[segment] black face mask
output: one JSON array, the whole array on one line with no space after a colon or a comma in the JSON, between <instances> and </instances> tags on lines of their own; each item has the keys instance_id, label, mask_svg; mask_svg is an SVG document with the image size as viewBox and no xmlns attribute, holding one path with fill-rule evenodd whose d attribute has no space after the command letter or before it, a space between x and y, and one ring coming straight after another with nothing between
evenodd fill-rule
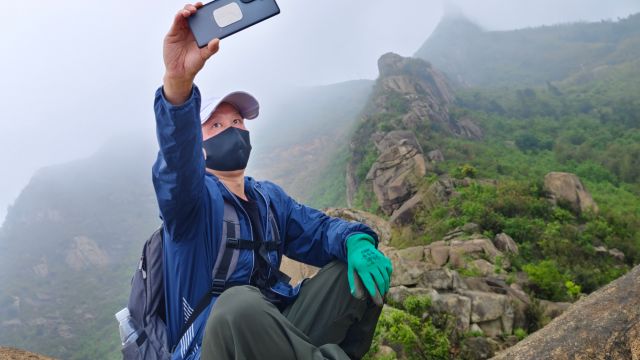
<instances>
[{"instance_id":1,"label":"black face mask","mask_svg":"<svg viewBox=\"0 0 640 360\"><path fill-rule=\"evenodd\" d=\"M229 128L203 142L203 146L206 154L206 167L214 170L225 171L231 171L245 169L248 161L251 150L249 131L240 129L235 127L229 127Z\"/></svg>"}]
</instances>

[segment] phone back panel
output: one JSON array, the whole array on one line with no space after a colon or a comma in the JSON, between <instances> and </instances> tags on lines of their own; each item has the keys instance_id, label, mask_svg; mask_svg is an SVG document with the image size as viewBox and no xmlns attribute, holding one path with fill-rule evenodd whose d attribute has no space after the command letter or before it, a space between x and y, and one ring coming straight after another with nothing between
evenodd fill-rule
<instances>
[{"instance_id":1,"label":"phone back panel","mask_svg":"<svg viewBox=\"0 0 640 360\"><path fill-rule=\"evenodd\" d=\"M203 6L194 14L188 18L189 24L199 47L204 47L214 38L222 39L280 13L280 10L275 0L216 0Z\"/></svg>"}]
</instances>

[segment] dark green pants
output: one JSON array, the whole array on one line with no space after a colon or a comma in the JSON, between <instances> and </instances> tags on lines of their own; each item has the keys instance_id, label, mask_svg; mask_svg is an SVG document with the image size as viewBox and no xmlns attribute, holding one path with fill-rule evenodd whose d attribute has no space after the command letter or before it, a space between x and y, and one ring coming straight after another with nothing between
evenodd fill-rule
<instances>
[{"instance_id":1,"label":"dark green pants","mask_svg":"<svg viewBox=\"0 0 640 360\"><path fill-rule=\"evenodd\" d=\"M208 319L202 346L202 360L244 359L276 359L280 360L295 359L333 359L337 360L359 359L369 350L376 325L382 309L374 304L370 299L360 300L351 296L348 285L346 264L339 261L333 261L321 269L316 276L304 282L298 298L281 312L255 287L247 285L234 287L227 290L219 297Z\"/></svg>"}]
</instances>

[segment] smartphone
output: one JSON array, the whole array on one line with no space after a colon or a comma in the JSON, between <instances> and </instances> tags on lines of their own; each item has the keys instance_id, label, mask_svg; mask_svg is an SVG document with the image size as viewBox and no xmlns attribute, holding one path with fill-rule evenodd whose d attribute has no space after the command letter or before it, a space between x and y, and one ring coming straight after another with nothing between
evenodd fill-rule
<instances>
[{"instance_id":1,"label":"smartphone","mask_svg":"<svg viewBox=\"0 0 640 360\"><path fill-rule=\"evenodd\" d=\"M217 38L222 39L238 32L280 13L280 10L275 0L214 0L198 9L196 13L192 15L188 18L189 25L199 47L205 47L212 39Z\"/></svg>"}]
</instances>

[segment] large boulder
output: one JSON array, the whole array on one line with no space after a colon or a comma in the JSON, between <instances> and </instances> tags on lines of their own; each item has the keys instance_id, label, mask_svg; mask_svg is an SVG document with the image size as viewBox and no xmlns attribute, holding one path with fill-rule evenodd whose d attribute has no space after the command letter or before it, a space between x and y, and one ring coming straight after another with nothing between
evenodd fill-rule
<instances>
[{"instance_id":1,"label":"large boulder","mask_svg":"<svg viewBox=\"0 0 640 360\"><path fill-rule=\"evenodd\" d=\"M516 345L498 354L495 359L523 360L536 359L588 359L635 360L640 359L640 265L622 277L575 303L565 312L543 328L532 334Z\"/></svg>"},{"instance_id":2,"label":"large boulder","mask_svg":"<svg viewBox=\"0 0 640 360\"><path fill-rule=\"evenodd\" d=\"M493 242L497 249L505 253L509 253L518 254L518 247L515 241L508 235L504 233L500 233L495 237Z\"/></svg>"},{"instance_id":3,"label":"large boulder","mask_svg":"<svg viewBox=\"0 0 640 360\"><path fill-rule=\"evenodd\" d=\"M594 212L598 212L598 207L590 194L577 176L571 173L557 172L549 172L544 179L544 186L549 195L551 201L556 204L560 201L568 203L575 212L581 212L589 210Z\"/></svg>"},{"instance_id":4,"label":"large boulder","mask_svg":"<svg viewBox=\"0 0 640 360\"><path fill-rule=\"evenodd\" d=\"M372 182L375 195L381 208L388 216L395 210L401 207L403 203L415 194L418 181L426 174L426 165L422 150L413 132L409 131L392 131L381 138L373 138L381 154L368 172L366 179Z\"/></svg>"}]
</instances>

